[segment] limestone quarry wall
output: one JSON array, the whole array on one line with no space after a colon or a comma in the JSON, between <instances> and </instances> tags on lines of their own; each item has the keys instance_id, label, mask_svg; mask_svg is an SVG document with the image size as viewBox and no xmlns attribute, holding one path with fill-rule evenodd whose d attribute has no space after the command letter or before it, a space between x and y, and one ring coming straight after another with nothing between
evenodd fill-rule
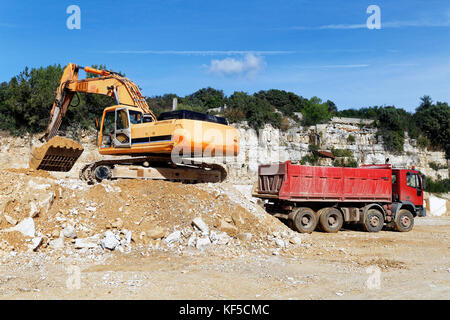
<instances>
[{"instance_id":1,"label":"limestone quarry wall","mask_svg":"<svg viewBox=\"0 0 450 320\"><path fill-rule=\"evenodd\" d=\"M339 118L333 118L331 123L308 127L302 127L294 124L287 130L279 130L267 125L258 134L255 130L248 127L245 123L237 125L240 135L240 153L238 157L227 159L230 181L237 184L253 184L257 173L258 165L262 163L281 162L288 160L298 161L307 154L312 135L318 137L320 148L324 150L339 149L346 149L351 150L358 164L378 164L385 163L385 159L389 158L391 164L395 167L409 167L414 166L428 176L434 179L449 177L449 169L434 170L428 164L432 162L448 167L449 163L445 158L445 153L440 151L427 151L416 146L416 140L405 138L404 152L399 155L395 155L384 150L382 138L377 136L377 128L370 127L370 123L364 123L357 119ZM24 137L16 137L0 131L0 168L27 168L32 146L39 145L38 136L25 135ZM78 173L82 166L86 163L102 159L97 151L95 134L83 133L79 138L85 150L73 168L69 173L56 173L57 176L78 177ZM332 159L320 159L320 165L332 165ZM224 159L209 159L213 162L222 162ZM348 138L351 134L354 138L354 142L349 142Z\"/></svg>"},{"instance_id":2,"label":"limestone quarry wall","mask_svg":"<svg viewBox=\"0 0 450 320\"><path fill-rule=\"evenodd\" d=\"M415 140L408 137L405 138L404 152L398 155L385 151L381 135L377 137L377 129L369 126L363 126L357 119L353 122L345 118L335 118L330 123L309 127L293 126L287 130L279 130L267 125L258 133L244 124L236 126L239 130L241 143L240 155L229 164L231 178L242 183L253 181L257 173L258 164L290 160L298 161L304 156L308 154L308 147L311 141L311 136L318 137L321 150L342 149L347 149L352 152L359 165L364 164L383 164L388 157L392 166L406 168L414 166L428 177L435 179L440 178L444 179L449 177L449 169L434 170L428 165L432 162L448 168L448 162L445 158L445 153L441 151L429 151L418 147ZM332 159L320 159L320 165L332 165ZM351 134L354 138L354 142L348 142Z\"/></svg>"}]
</instances>

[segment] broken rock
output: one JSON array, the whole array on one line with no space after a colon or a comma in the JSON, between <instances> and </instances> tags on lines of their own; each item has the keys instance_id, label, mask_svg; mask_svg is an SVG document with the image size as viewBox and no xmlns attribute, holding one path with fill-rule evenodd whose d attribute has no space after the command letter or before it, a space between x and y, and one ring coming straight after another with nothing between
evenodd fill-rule
<instances>
[{"instance_id":1,"label":"broken rock","mask_svg":"<svg viewBox=\"0 0 450 320\"><path fill-rule=\"evenodd\" d=\"M97 242L91 239L87 238L79 238L75 240L75 244L74 244L76 249L93 248L97 247Z\"/></svg>"},{"instance_id":2,"label":"broken rock","mask_svg":"<svg viewBox=\"0 0 450 320\"><path fill-rule=\"evenodd\" d=\"M147 234L149 238L154 240L163 238L165 235L165 230L161 227L154 227L156 228L147 231Z\"/></svg>"},{"instance_id":3,"label":"broken rock","mask_svg":"<svg viewBox=\"0 0 450 320\"><path fill-rule=\"evenodd\" d=\"M123 222L121 218L118 218L114 220L111 224L112 227L117 229L121 229L123 226Z\"/></svg>"},{"instance_id":4,"label":"broken rock","mask_svg":"<svg viewBox=\"0 0 450 320\"><path fill-rule=\"evenodd\" d=\"M289 242L295 245L300 245L302 242L301 238L298 237L294 237L290 239Z\"/></svg>"},{"instance_id":5,"label":"broken rock","mask_svg":"<svg viewBox=\"0 0 450 320\"><path fill-rule=\"evenodd\" d=\"M40 210L36 204L35 202L31 202L30 205L30 212L29 216L32 218L36 217L40 212Z\"/></svg>"},{"instance_id":6,"label":"broken rock","mask_svg":"<svg viewBox=\"0 0 450 320\"><path fill-rule=\"evenodd\" d=\"M9 217L11 216L5 214L4 216L6 221L10 224L14 226L18 223L18 221L12 217Z\"/></svg>"},{"instance_id":7,"label":"broken rock","mask_svg":"<svg viewBox=\"0 0 450 320\"><path fill-rule=\"evenodd\" d=\"M210 246L211 245L211 241L210 241L209 237L204 237L197 239L196 248L199 250L203 250Z\"/></svg>"},{"instance_id":8,"label":"broken rock","mask_svg":"<svg viewBox=\"0 0 450 320\"><path fill-rule=\"evenodd\" d=\"M49 243L49 246L55 249L60 249L64 247L64 239L62 238L58 238L53 240L52 239Z\"/></svg>"},{"instance_id":9,"label":"broken rock","mask_svg":"<svg viewBox=\"0 0 450 320\"><path fill-rule=\"evenodd\" d=\"M219 225L219 229L224 232L225 232L230 236L236 236L238 229L233 225L229 223L224 220L221 220Z\"/></svg>"},{"instance_id":10,"label":"broken rock","mask_svg":"<svg viewBox=\"0 0 450 320\"><path fill-rule=\"evenodd\" d=\"M196 227L204 234L208 234L209 233L209 229L208 225L199 217L195 217L197 218L193 219L192 224Z\"/></svg>"},{"instance_id":11,"label":"broken rock","mask_svg":"<svg viewBox=\"0 0 450 320\"><path fill-rule=\"evenodd\" d=\"M239 211L234 211L232 214L232 220L236 226L240 226L245 224L245 222L242 216Z\"/></svg>"},{"instance_id":12,"label":"broken rock","mask_svg":"<svg viewBox=\"0 0 450 320\"><path fill-rule=\"evenodd\" d=\"M275 238L275 242L277 245L278 246L281 248L284 248L285 246L285 242L282 240L277 238L276 240Z\"/></svg>"},{"instance_id":13,"label":"broken rock","mask_svg":"<svg viewBox=\"0 0 450 320\"><path fill-rule=\"evenodd\" d=\"M34 220L31 218L25 218L25 219L14 227L7 230L8 231L16 231L20 232L24 235L26 236L33 237L35 236L35 227Z\"/></svg>"},{"instance_id":14,"label":"broken rock","mask_svg":"<svg viewBox=\"0 0 450 320\"><path fill-rule=\"evenodd\" d=\"M242 241L251 241L252 237L252 234L250 233L241 233L239 234L238 234L237 238L241 240Z\"/></svg>"},{"instance_id":15,"label":"broken rock","mask_svg":"<svg viewBox=\"0 0 450 320\"><path fill-rule=\"evenodd\" d=\"M63 232L64 237L72 239L75 239L77 236L74 230L73 226L69 226L64 229L63 228L62 234Z\"/></svg>"},{"instance_id":16,"label":"broken rock","mask_svg":"<svg viewBox=\"0 0 450 320\"><path fill-rule=\"evenodd\" d=\"M213 244L224 245L228 244L230 242L231 238L224 232L220 232L218 233L214 231L211 231L210 234L210 239Z\"/></svg>"},{"instance_id":17,"label":"broken rock","mask_svg":"<svg viewBox=\"0 0 450 320\"><path fill-rule=\"evenodd\" d=\"M119 239L114 235L114 233L109 230L104 233L104 238L102 239L100 244L103 249L105 249L114 250L120 243Z\"/></svg>"},{"instance_id":18,"label":"broken rock","mask_svg":"<svg viewBox=\"0 0 450 320\"><path fill-rule=\"evenodd\" d=\"M166 240L165 238L166 243L170 244L175 242L179 242L181 239L181 232L179 231L174 231L174 232L167 236Z\"/></svg>"},{"instance_id":19,"label":"broken rock","mask_svg":"<svg viewBox=\"0 0 450 320\"><path fill-rule=\"evenodd\" d=\"M42 243L43 239L42 237L37 237L33 238L31 242L31 246L30 248L34 251L36 251Z\"/></svg>"}]
</instances>

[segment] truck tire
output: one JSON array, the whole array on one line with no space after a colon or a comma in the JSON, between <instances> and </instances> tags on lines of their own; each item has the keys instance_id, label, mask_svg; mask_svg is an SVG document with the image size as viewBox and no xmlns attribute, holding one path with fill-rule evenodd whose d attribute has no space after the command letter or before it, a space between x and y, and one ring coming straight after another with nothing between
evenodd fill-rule
<instances>
[{"instance_id":1,"label":"truck tire","mask_svg":"<svg viewBox=\"0 0 450 320\"><path fill-rule=\"evenodd\" d=\"M326 207L324 208L322 208L317 211L316 214L317 221L319 222L320 219L320 216L324 213L330 208ZM318 223L316 230L323 231L325 231L321 229L321 227L320 223Z\"/></svg>"},{"instance_id":2,"label":"truck tire","mask_svg":"<svg viewBox=\"0 0 450 320\"><path fill-rule=\"evenodd\" d=\"M412 214L409 210L405 209L400 209L396 217L394 223L394 229L400 232L408 232L413 229L414 223L414 218Z\"/></svg>"},{"instance_id":3,"label":"truck tire","mask_svg":"<svg viewBox=\"0 0 450 320\"><path fill-rule=\"evenodd\" d=\"M343 223L343 216L339 209L334 208L330 208L324 212L320 215L319 221L321 230L328 233L335 233L339 231L342 227Z\"/></svg>"},{"instance_id":4,"label":"truck tire","mask_svg":"<svg viewBox=\"0 0 450 320\"><path fill-rule=\"evenodd\" d=\"M301 233L312 233L315 229L317 225L317 219L315 214L313 210L309 208L305 207L302 207L295 210L295 215L292 220L295 230Z\"/></svg>"},{"instance_id":5,"label":"truck tire","mask_svg":"<svg viewBox=\"0 0 450 320\"><path fill-rule=\"evenodd\" d=\"M363 229L367 232L377 232L381 231L384 225L384 218L383 214L379 211L375 209L369 209L366 214L364 218L363 225Z\"/></svg>"}]
</instances>

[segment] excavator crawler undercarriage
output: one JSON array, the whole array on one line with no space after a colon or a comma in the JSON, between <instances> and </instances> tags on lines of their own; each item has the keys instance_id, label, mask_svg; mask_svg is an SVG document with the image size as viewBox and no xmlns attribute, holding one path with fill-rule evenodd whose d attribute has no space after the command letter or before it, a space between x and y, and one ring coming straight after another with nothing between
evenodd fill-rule
<instances>
[{"instance_id":1,"label":"excavator crawler undercarriage","mask_svg":"<svg viewBox=\"0 0 450 320\"><path fill-rule=\"evenodd\" d=\"M176 181L186 183L205 183L209 182L214 183L224 181L227 174L225 169L219 164L196 163L190 164L175 164L167 157L156 156L154 157L149 156L145 157L140 157L116 160L117 159L107 160L101 160L84 166L80 172L80 179L87 182L89 185L104 180L109 180L121 178L126 179L147 179Z\"/></svg>"}]
</instances>

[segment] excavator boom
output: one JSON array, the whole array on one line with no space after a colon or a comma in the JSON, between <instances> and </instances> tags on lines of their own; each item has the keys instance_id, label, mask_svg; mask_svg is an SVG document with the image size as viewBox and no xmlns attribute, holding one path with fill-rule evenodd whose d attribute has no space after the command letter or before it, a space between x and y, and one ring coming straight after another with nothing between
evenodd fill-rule
<instances>
[{"instance_id":1,"label":"excavator boom","mask_svg":"<svg viewBox=\"0 0 450 320\"><path fill-rule=\"evenodd\" d=\"M56 92L55 100L51 110L49 123L44 134L40 139L45 144L33 150L30 162L30 168L52 171L69 171L73 166L83 151L83 147L75 141L61 137L57 137L58 131L69 107L72 99L75 92L91 93L111 96L115 98L119 104L134 106L139 107L144 113L148 114L156 121L155 115L150 110L146 102L145 98L141 93L138 86L125 77L111 71L99 70L89 67L82 67L70 62L65 68ZM101 77L78 80L79 69L83 69L87 73L95 74Z\"/></svg>"},{"instance_id":2,"label":"excavator boom","mask_svg":"<svg viewBox=\"0 0 450 320\"><path fill-rule=\"evenodd\" d=\"M99 70L89 67L82 67L70 62L65 69L57 90L54 103L50 113L50 120L44 135L40 141L48 141L57 134L63 119L69 107L71 101L75 92L91 93L110 96L115 98L118 104L133 106L140 108L144 113L149 114L156 121L156 117L150 110L144 97L140 91L137 85L128 79L112 71ZM78 80L78 74L81 68L87 73L99 75L100 77Z\"/></svg>"}]
</instances>

